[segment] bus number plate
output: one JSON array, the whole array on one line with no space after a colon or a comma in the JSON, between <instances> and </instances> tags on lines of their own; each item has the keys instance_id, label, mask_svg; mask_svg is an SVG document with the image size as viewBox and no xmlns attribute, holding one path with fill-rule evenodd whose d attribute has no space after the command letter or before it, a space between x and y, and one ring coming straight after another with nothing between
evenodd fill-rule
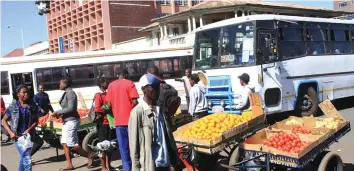
<instances>
[{"instance_id":1,"label":"bus number plate","mask_svg":"<svg viewBox=\"0 0 354 171\"><path fill-rule=\"evenodd\" d=\"M212 107L212 112L215 113L219 113L224 111L224 108L219 106L216 106Z\"/></svg>"}]
</instances>

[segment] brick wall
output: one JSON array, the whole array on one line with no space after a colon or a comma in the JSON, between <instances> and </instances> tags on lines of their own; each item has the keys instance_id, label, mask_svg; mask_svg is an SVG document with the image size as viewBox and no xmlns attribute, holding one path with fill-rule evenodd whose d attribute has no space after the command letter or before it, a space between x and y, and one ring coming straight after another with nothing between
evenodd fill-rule
<instances>
[{"instance_id":1,"label":"brick wall","mask_svg":"<svg viewBox=\"0 0 354 171\"><path fill-rule=\"evenodd\" d=\"M112 44L121 42L137 38L148 35L148 33L144 32L139 32L140 27L144 27L151 24L151 19L155 18L156 14L155 13L154 5L154 1L111 1L109 6L110 16L110 20L112 35Z\"/></svg>"}]
</instances>

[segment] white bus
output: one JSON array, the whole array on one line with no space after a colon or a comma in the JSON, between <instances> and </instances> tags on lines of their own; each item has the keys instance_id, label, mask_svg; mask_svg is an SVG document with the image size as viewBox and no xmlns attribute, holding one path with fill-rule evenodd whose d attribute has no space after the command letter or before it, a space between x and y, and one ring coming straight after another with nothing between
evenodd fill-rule
<instances>
[{"instance_id":1,"label":"white bus","mask_svg":"<svg viewBox=\"0 0 354 171\"><path fill-rule=\"evenodd\" d=\"M182 110L186 110L186 104L183 84L173 79L183 77L185 69L192 67L192 54L193 52L191 47L183 48L145 50L125 52L118 52L114 50L60 54L36 56L31 56L8 58L1 58L1 94L7 107L14 97L12 95L16 87L20 84L26 84L31 90L32 95L38 92L36 86L43 84L46 92L48 93L54 109L60 109L58 103L63 93L59 89L59 82L61 78L70 76L73 81L73 90L81 93L88 107L91 106L94 94L99 91L97 84L97 79L102 76L111 80L116 79L119 68L126 67L130 75L130 79L137 82L142 75L146 73L148 67L153 65L158 66L163 79L169 84L173 85L179 93L182 98ZM143 95L138 85L136 85L140 95Z\"/></svg>"},{"instance_id":2,"label":"white bus","mask_svg":"<svg viewBox=\"0 0 354 171\"><path fill-rule=\"evenodd\" d=\"M199 72L203 71L208 79L207 94L209 112L224 110L231 113L238 113L235 107L240 97L238 92L241 88L238 76L244 73L250 74L250 84L256 86L256 91L260 93L267 114L295 110L305 116L315 113L318 107L318 103L326 99L330 100L354 96L354 20L347 20L301 17L274 15L254 15L230 19L207 25L198 29L196 33L193 60L193 72Z\"/></svg>"}]
</instances>

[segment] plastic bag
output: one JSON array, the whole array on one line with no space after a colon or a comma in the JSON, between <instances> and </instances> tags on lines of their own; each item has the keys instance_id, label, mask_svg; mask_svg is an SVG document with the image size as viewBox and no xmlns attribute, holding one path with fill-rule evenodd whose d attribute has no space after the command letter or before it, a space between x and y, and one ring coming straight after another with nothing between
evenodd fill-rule
<instances>
[{"instance_id":1,"label":"plastic bag","mask_svg":"<svg viewBox=\"0 0 354 171\"><path fill-rule=\"evenodd\" d=\"M23 151L24 154L25 152L31 150L33 146L33 141L32 143L30 134L26 134L22 136L17 139L18 146L22 149L20 150Z\"/></svg>"}]
</instances>

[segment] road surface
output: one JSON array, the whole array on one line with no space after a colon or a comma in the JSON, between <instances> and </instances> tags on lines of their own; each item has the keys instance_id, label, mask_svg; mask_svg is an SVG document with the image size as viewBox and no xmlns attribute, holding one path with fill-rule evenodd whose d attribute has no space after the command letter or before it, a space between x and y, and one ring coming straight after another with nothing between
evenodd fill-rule
<instances>
[{"instance_id":1,"label":"road surface","mask_svg":"<svg viewBox=\"0 0 354 171\"><path fill-rule=\"evenodd\" d=\"M54 171L59 169L65 166L65 159L63 155L63 151L59 149L59 157L57 161L55 149L51 148L43 148L35 154L33 158L34 162L33 171ZM342 159L345 164L345 171L354 171L354 164L353 150L354 146L354 130L345 135L338 143L333 144L330 148L330 150L339 153ZM17 170L18 166L19 155L17 151L12 143L1 143L1 163L7 167L9 171L13 171ZM341 114L349 121L354 124L354 99L352 98L348 99L341 100L334 102L335 106L339 109ZM88 171L86 170L99 171L100 169L100 165L99 160L95 160L95 168L91 169L87 169L86 166L87 159L81 157L77 157L73 159L73 164L77 171ZM112 165L116 167L121 166L121 162L119 158L119 154L116 152ZM279 119L285 117L290 114L282 113L271 117ZM225 170L219 168L215 170ZM222 162L227 164L227 161Z\"/></svg>"}]
</instances>

